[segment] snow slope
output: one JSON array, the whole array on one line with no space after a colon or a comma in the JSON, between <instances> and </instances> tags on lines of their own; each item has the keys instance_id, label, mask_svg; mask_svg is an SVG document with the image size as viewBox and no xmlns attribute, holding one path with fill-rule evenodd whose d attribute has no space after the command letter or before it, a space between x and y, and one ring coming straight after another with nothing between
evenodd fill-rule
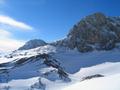
<instances>
[{"instance_id":1,"label":"snow slope","mask_svg":"<svg viewBox=\"0 0 120 90\"><path fill-rule=\"evenodd\" d=\"M43 78L41 80L43 84L46 84L46 90L120 90L119 84L120 82L120 62L115 62L117 63L106 63L90 67L84 68L83 68L78 72L74 74L70 74L70 78L72 79L72 82L67 83L60 80L57 80L53 82L53 81ZM24 90L28 89L29 90L29 89L34 83L38 82L38 78L40 77L31 77L33 78L25 79L21 79L13 80L8 83L4 83L0 84L1 88L0 90L4 90L5 89L1 89L6 86L10 86L12 88L9 90ZM94 78L90 80L88 80L82 81L82 78L87 76L94 75L96 74L100 74L105 76L104 77ZM44 70L40 70L43 71L47 71L47 69L42 69ZM32 89L35 90L42 90L40 89Z\"/></svg>"},{"instance_id":2,"label":"snow slope","mask_svg":"<svg viewBox=\"0 0 120 90\"><path fill-rule=\"evenodd\" d=\"M69 50L68 48L62 47L56 47L49 45L45 45L47 46L42 46L34 49L26 50L21 50L10 53L7 56L5 55L2 56L1 59L4 58L12 61L9 62L9 61L6 63L12 63L19 61L23 59L21 58L25 58L25 60L28 58L34 57L34 58L35 59L29 59L28 61L21 65L9 70L9 74L6 74L2 76L2 74L0 75L0 79L9 79L8 83L0 83L1 88L3 88L7 86L9 86L12 88L9 90L24 90L28 89L32 86L37 87L39 86L39 78L43 79L42 80L42 87L44 87L47 89L45 90L62 90L65 86L69 86L72 88L71 84L72 85L76 85L76 83L80 84L88 81L91 82L95 82L90 80L82 81L83 78L91 75L100 74L105 76L100 79L104 78L106 81L103 82L107 82L107 79L105 79L113 76L113 77L118 74L119 76L120 72L120 53L119 49L114 49L110 51L96 51L85 53L81 53L76 50ZM71 82L67 83L63 81L59 78L59 74L56 73L56 69L55 68L46 66L43 61L44 61L44 59L38 58L39 59L35 58L36 55L43 54L45 53L51 55L53 59L57 60L58 64L68 73L69 73L69 77L71 80ZM42 74L46 73L47 71L48 76L42 76ZM11 65L13 64L11 64L6 67L7 68L11 68ZM2 67L0 70L1 70L4 68ZM38 89L33 89L36 90L40 90ZM98 79L94 79L92 80L96 80ZM90 85L88 84L84 83L87 85ZM6 77L10 76L9 77L9 78ZM26 84L23 83L25 82ZM73 90L75 89L70 89ZM82 89L85 90L87 89Z\"/></svg>"},{"instance_id":3,"label":"snow slope","mask_svg":"<svg viewBox=\"0 0 120 90\"><path fill-rule=\"evenodd\" d=\"M120 51L115 49L114 50L108 51L96 51L85 53L79 53L78 51L74 50L68 50L64 51L66 50L57 51L54 56L61 64L65 69L67 72L73 74L79 71L81 68L86 67L95 66L93 65L101 64L107 62L120 62Z\"/></svg>"},{"instance_id":4,"label":"snow slope","mask_svg":"<svg viewBox=\"0 0 120 90\"><path fill-rule=\"evenodd\" d=\"M72 85L67 86L63 87L64 88L60 90L120 90L120 85L119 87L120 79L120 62L115 62L117 63L106 63L90 67L84 68L83 68L78 72L72 75L71 76L71 77L74 82L73 81ZM103 77L95 78L82 81L83 77L92 76L90 75L94 75L96 74L100 74L105 76Z\"/></svg>"},{"instance_id":5,"label":"snow slope","mask_svg":"<svg viewBox=\"0 0 120 90\"><path fill-rule=\"evenodd\" d=\"M98 65L93 66L91 67L83 68L82 67L80 71L74 74L74 77L76 77L80 78L92 75L99 74L106 76L120 73L120 67L119 69L120 65L120 62L118 62L114 63L116 62L112 63L108 62L110 63L105 63Z\"/></svg>"},{"instance_id":6,"label":"snow slope","mask_svg":"<svg viewBox=\"0 0 120 90\"><path fill-rule=\"evenodd\" d=\"M66 87L63 89L61 90L120 90L120 74L115 74L117 75L114 75L106 77L98 78L90 80L82 81L84 82L79 82L70 86Z\"/></svg>"}]
</instances>

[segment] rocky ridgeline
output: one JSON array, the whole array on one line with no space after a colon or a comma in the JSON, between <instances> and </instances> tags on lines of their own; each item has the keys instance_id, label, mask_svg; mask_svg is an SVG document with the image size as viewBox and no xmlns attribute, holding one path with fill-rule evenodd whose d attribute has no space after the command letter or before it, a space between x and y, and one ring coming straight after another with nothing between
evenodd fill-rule
<instances>
[{"instance_id":1,"label":"rocky ridgeline","mask_svg":"<svg viewBox=\"0 0 120 90\"><path fill-rule=\"evenodd\" d=\"M62 40L55 42L54 45L61 46L69 47L69 48L73 49L77 48L80 52L86 52L91 51L96 49L97 50L110 50L116 47L116 43L119 43L120 41L120 17L110 17L103 15L105 14L100 13L96 13L91 15L90 15L84 18L79 22L75 25L73 27L70 31L66 38Z\"/></svg>"}]
</instances>

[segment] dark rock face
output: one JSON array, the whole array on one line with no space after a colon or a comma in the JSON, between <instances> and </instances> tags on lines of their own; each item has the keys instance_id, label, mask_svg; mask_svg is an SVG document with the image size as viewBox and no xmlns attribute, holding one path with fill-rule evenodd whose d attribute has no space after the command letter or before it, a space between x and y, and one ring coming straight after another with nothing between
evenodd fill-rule
<instances>
[{"instance_id":1,"label":"dark rock face","mask_svg":"<svg viewBox=\"0 0 120 90\"><path fill-rule=\"evenodd\" d=\"M95 49L100 50L110 50L114 48L116 43L120 42L120 17L108 17L101 13L97 13L90 15L82 19L78 24L74 25L69 34L68 34L66 39L62 40L57 42L58 45L66 46L72 49L76 48L81 52L86 52L91 51Z\"/></svg>"},{"instance_id":2,"label":"dark rock face","mask_svg":"<svg viewBox=\"0 0 120 90\"><path fill-rule=\"evenodd\" d=\"M103 77L105 76L100 74L96 74L94 75L88 76L83 78L82 81L91 79L96 78Z\"/></svg>"},{"instance_id":3,"label":"dark rock face","mask_svg":"<svg viewBox=\"0 0 120 90\"><path fill-rule=\"evenodd\" d=\"M25 45L19 48L18 50L26 50L36 48L40 46L43 46L47 44L45 41L39 39L36 39L28 41Z\"/></svg>"}]
</instances>

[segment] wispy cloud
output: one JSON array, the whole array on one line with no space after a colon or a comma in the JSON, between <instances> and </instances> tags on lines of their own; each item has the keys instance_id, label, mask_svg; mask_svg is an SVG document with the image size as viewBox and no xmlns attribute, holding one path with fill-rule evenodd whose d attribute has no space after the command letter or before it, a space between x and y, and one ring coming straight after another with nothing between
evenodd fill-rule
<instances>
[{"instance_id":1,"label":"wispy cloud","mask_svg":"<svg viewBox=\"0 0 120 90\"><path fill-rule=\"evenodd\" d=\"M3 29L0 29L0 38L6 37L10 37L11 35L11 33Z\"/></svg>"},{"instance_id":2,"label":"wispy cloud","mask_svg":"<svg viewBox=\"0 0 120 90\"><path fill-rule=\"evenodd\" d=\"M20 28L22 30L33 30L33 26L32 28L31 26L24 23L16 20L8 16L0 15L0 24L3 24L8 25L12 27Z\"/></svg>"},{"instance_id":3,"label":"wispy cloud","mask_svg":"<svg viewBox=\"0 0 120 90\"><path fill-rule=\"evenodd\" d=\"M5 30L1 29L0 30L0 51L9 51L14 50L18 48L23 45L25 41L18 40L11 38L12 35L13 34Z\"/></svg>"}]
</instances>

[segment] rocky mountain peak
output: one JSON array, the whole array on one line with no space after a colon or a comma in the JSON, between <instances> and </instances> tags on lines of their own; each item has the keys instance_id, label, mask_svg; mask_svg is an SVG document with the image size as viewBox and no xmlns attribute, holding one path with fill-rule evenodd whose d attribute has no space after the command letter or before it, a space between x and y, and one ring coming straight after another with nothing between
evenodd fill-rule
<instances>
[{"instance_id":1,"label":"rocky mountain peak","mask_svg":"<svg viewBox=\"0 0 120 90\"><path fill-rule=\"evenodd\" d=\"M115 18L117 17L109 17L101 13L94 13L94 14L84 17L86 18L81 19L81 21L74 25L72 29L70 31L67 36L68 37L63 40L59 41L58 42L58 46L59 44L65 46L66 46L72 49L76 48L81 52L85 52L90 51L95 49L100 50L110 50L114 48L116 44L116 43L120 42L120 19L119 17Z\"/></svg>"},{"instance_id":2,"label":"rocky mountain peak","mask_svg":"<svg viewBox=\"0 0 120 90\"><path fill-rule=\"evenodd\" d=\"M106 15L100 12L95 12L97 13L94 13L90 15L86 16L86 18L95 18L99 19L102 18L106 18Z\"/></svg>"},{"instance_id":3,"label":"rocky mountain peak","mask_svg":"<svg viewBox=\"0 0 120 90\"><path fill-rule=\"evenodd\" d=\"M90 15L85 18L85 21L87 21L91 23L92 24L97 24L102 25L106 23L106 16L102 13L95 13L91 15Z\"/></svg>"}]
</instances>

